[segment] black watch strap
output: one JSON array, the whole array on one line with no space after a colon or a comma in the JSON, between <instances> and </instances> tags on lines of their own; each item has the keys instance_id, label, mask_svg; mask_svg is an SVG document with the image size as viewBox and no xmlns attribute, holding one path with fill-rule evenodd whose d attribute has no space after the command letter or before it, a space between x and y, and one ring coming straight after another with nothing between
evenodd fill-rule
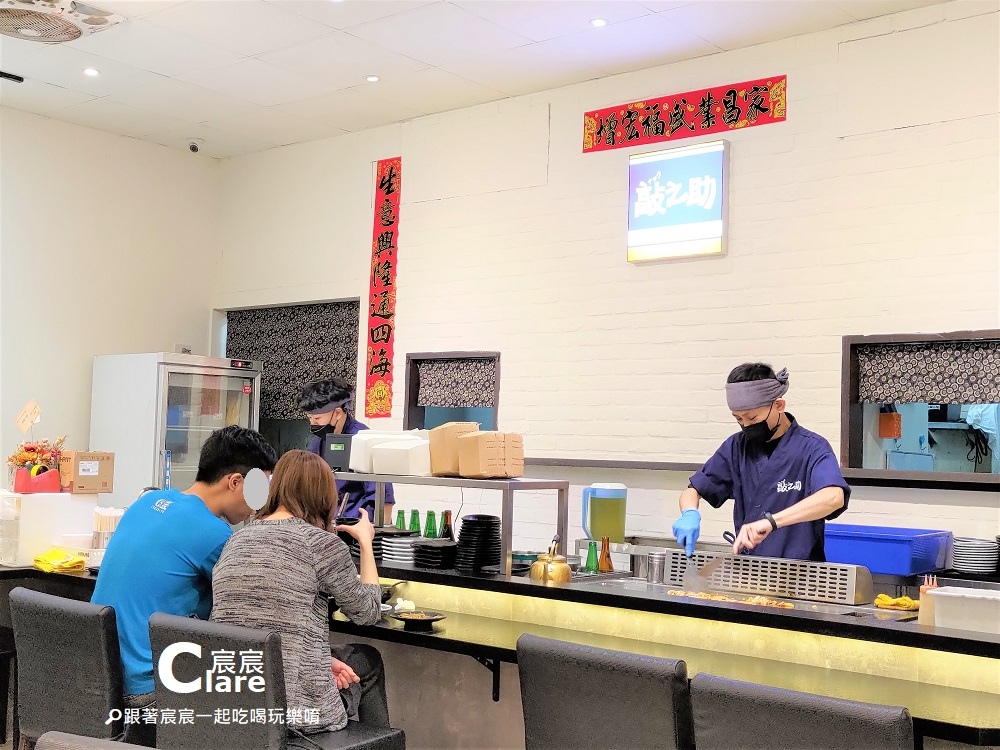
<instances>
[{"instance_id":1,"label":"black watch strap","mask_svg":"<svg viewBox=\"0 0 1000 750\"><path fill-rule=\"evenodd\" d=\"M778 526L771 513L769 512L765 512L764 517L770 524L773 530L777 530Z\"/></svg>"}]
</instances>

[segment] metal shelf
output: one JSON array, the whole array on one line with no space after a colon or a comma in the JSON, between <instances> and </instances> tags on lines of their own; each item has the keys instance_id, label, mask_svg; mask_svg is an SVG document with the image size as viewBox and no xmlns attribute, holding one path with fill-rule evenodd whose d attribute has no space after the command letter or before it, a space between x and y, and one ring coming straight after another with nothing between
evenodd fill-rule
<instances>
[{"instance_id":1,"label":"metal shelf","mask_svg":"<svg viewBox=\"0 0 1000 750\"><path fill-rule=\"evenodd\" d=\"M928 422L928 430L968 430L972 429L972 426L963 422Z\"/></svg>"},{"instance_id":2,"label":"metal shelf","mask_svg":"<svg viewBox=\"0 0 1000 750\"><path fill-rule=\"evenodd\" d=\"M374 514L378 528L382 526L386 484L401 484L495 490L502 493L501 532L501 566L504 576L510 579L512 558L513 494L518 491L553 490L557 492L557 517L558 551L565 556L567 550L569 481L524 478L512 479L470 479L466 478L368 474L352 472L334 472L335 478L341 481L371 482L375 484L376 493Z\"/></svg>"}]
</instances>

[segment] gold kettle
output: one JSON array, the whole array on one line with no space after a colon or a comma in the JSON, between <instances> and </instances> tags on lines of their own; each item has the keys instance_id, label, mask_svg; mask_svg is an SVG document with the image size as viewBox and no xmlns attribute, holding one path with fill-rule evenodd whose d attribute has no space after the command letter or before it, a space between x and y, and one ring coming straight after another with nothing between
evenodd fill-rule
<instances>
[{"instance_id":1,"label":"gold kettle","mask_svg":"<svg viewBox=\"0 0 1000 750\"><path fill-rule=\"evenodd\" d=\"M572 575L572 571L565 556L557 554L558 537L552 544L548 553L542 553L532 565L529 574L529 578L550 585L570 582Z\"/></svg>"}]
</instances>

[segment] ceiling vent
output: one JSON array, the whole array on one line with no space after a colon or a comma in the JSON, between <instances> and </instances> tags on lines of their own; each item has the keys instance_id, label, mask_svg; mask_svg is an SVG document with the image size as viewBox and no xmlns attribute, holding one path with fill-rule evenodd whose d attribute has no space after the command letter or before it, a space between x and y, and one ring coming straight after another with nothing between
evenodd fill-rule
<instances>
[{"instance_id":1,"label":"ceiling vent","mask_svg":"<svg viewBox=\"0 0 1000 750\"><path fill-rule=\"evenodd\" d=\"M124 17L70 0L0 0L0 34L28 41L47 43L68 42L103 30L124 21Z\"/></svg>"}]
</instances>

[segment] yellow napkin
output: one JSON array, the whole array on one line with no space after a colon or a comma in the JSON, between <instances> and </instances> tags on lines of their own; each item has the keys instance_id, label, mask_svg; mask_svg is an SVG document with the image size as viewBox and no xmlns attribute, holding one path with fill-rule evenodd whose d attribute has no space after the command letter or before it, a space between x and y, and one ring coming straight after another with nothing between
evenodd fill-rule
<instances>
[{"instance_id":1,"label":"yellow napkin","mask_svg":"<svg viewBox=\"0 0 1000 750\"><path fill-rule=\"evenodd\" d=\"M875 598L874 605L878 608L890 609L908 611L915 611L919 609L919 601L911 599L910 597L904 596L896 598L892 598L885 594L880 594Z\"/></svg>"},{"instance_id":2,"label":"yellow napkin","mask_svg":"<svg viewBox=\"0 0 1000 750\"><path fill-rule=\"evenodd\" d=\"M57 548L54 548L34 558L34 566L39 569L45 572L70 572L83 571L87 565L84 557L76 554L68 553Z\"/></svg>"}]
</instances>

